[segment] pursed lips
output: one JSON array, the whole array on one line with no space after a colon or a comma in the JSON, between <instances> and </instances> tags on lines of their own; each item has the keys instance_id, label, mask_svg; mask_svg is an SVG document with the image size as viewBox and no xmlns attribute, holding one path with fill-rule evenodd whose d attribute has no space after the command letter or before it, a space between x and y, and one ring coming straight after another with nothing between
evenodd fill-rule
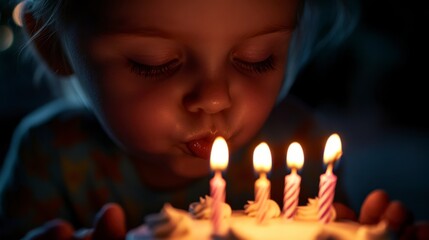
<instances>
[{"instance_id":1,"label":"pursed lips","mask_svg":"<svg viewBox=\"0 0 429 240\"><path fill-rule=\"evenodd\" d=\"M218 131L210 131L210 132L203 134L197 135L191 138L186 142L186 147L188 151L189 149L190 154L203 159L208 160L210 159L210 156L212 145L214 141L217 136L222 136L228 139L228 136L223 135Z\"/></svg>"},{"instance_id":2,"label":"pursed lips","mask_svg":"<svg viewBox=\"0 0 429 240\"><path fill-rule=\"evenodd\" d=\"M197 139L187 142L187 147L192 154L197 157L209 160L212 146L214 140L214 136L209 137Z\"/></svg>"}]
</instances>

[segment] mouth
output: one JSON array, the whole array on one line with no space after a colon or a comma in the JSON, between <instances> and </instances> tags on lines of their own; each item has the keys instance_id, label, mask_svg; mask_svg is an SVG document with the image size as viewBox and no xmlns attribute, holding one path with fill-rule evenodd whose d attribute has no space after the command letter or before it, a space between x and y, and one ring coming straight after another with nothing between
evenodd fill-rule
<instances>
[{"instance_id":1,"label":"mouth","mask_svg":"<svg viewBox=\"0 0 429 240\"><path fill-rule=\"evenodd\" d=\"M213 142L215 138L215 135L211 135L206 137L193 140L190 141L186 143L186 145L189 150L194 156L208 160L210 159L210 155Z\"/></svg>"}]
</instances>

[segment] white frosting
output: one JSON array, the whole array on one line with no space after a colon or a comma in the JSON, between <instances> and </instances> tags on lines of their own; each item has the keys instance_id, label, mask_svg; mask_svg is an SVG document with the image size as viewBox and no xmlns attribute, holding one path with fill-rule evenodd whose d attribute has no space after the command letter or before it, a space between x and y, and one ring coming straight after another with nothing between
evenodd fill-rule
<instances>
[{"instance_id":1,"label":"white frosting","mask_svg":"<svg viewBox=\"0 0 429 240\"><path fill-rule=\"evenodd\" d=\"M194 202L189 205L189 211L192 216L197 219L209 219L211 215L212 209L212 201L213 201L211 197L206 195L205 198L200 197L200 201L198 202ZM229 218L231 215L232 211L231 207L228 204L224 203L222 205L222 214L223 218Z\"/></svg>"},{"instance_id":2,"label":"white frosting","mask_svg":"<svg viewBox=\"0 0 429 240\"><path fill-rule=\"evenodd\" d=\"M388 229L388 223L385 221L380 221L377 225L363 226L361 226L358 230L356 234L356 240L377 239L391 239L394 237L390 236L390 233Z\"/></svg>"},{"instance_id":3,"label":"white frosting","mask_svg":"<svg viewBox=\"0 0 429 240\"><path fill-rule=\"evenodd\" d=\"M277 218L269 219L266 224L258 224L254 218L250 218L242 215L235 215L233 212L233 217L231 218L230 233L227 239L253 240L262 239L283 239L306 240L383 240L392 239L390 235L385 222L381 222L377 225L361 225L355 222L332 222L324 224L318 222L287 220L281 217Z\"/></svg>"},{"instance_id":4,"label":"white frosting","mask_svg":"<svg viewBox=\"0 0 429 240\"><path fill-rule=\"evenodd\" d=\"M165 204L163 208L159 214L153 214L149 215L144 219L150 231L153 238L168 238L166 237L175 238L186 239L186 237L191 231L192 223L192 219L186 211L173 208L170 204Z\"/></svg>"},{"instance_id":5,"label":"white frosting","mask_svg":"<svg viewBox=\"0 0 429 240\"><path fill-rule=\"evenodd\" d=\"M328 225L319 232L316 237L319 240L330 240L334 239L347 240L384 240L395 239L389 234L387 222L381 220L378 224L374 225L362 225L358 227L354 234L350 234L350 232L344 231L340 229L332 227Z\"/></svg>"},{"instance_id":6,"label":"white frosting","mask_svg":"<svg viewBox=\"0 0 429 240\"><path fill-rule=\"evenodd\" d=\"M266 209L268 209L266 214L267 218L274 218L279 217L281 212L280 209L280 208L276 202L270 199L267 202L268 208ZM244 207L244 211L248 216L252 217L256 217L258 211L259 205L257 204L253 201L248 201L246 205Z\"/></svg>"},{"instance_id":7,"label":"white frosting","mask_svg":"<svg viewBox=\"0 0 429 240\"><path fill-rule=\"evenodd\" d=\"M229 230L225 237L216 239L239 239L243 240L276 239L314 240L380 240L391 239L389 233L386 222L381 222L377 225L361 225L355 222L337 222L333 221L326 224L321 223L315 218L314 209L317 208L317 199L309 199L309 204L298 209L297 219L291 220L287 220L281 217L276 217L270 218L263 224L259 224L256 219L246 214L245 211L233 211L231 217L225 219L224 223ZM183 210L175 209L170 204L166 204L159 214L149 215L146 219L146 224L130 231L127 235L127 240L175 239L179 240L190 239L208 240L213 239L211 221L203 218L199 219L191 217L192 215ZM196 211L197 206L202 206L207 205L210 199L206 198L201 198L199 204L195 203L190 209L197 212L207 212L206 210L200 211ZM245 208L248 209L253 207L252 203ZM199 214L198 215L205 216L205 214Z\"/></svg>"},{"instance_id":8,"label":"white frosting","mask_svg":"<svg viewBox=\"0 0 429 240\"><path fill-rule=\"evenodd\" d=\"M294 217L294 220L301 221L318 221L318 198L311 199L310 197L306 206L299 206L296 213ZM336 218L336 213L335 208L331 207L331 219L329 220L334 221Z\"/></svg>"}]
</instances>

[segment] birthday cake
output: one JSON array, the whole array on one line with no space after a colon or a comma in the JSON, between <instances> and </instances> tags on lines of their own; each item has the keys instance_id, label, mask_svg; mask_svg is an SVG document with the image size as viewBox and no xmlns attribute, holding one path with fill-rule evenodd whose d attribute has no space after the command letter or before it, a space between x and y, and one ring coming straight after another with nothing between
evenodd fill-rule
<instances>
[{"instance_id":1,"label":"birthday cake","mask_svg":"<svg viewBox=\"0 0 429 240\"><path fill-rule=\"evenodd\" d=\"M311 240L315 239L344 240L367 240L390 239L387 224L382 221L375 225L361 225L355 222L348 221L346 222L335 221L335 210L332 210L331 221L327 223L323 224L318 221L317 212L317 199L309 199L309 203L305 206L298 206L294 219L286 219L282 217L280 209L276 202L269 200L266 215L267 219L263 222L259 222L256 217L258 207L255 203L250 201L245 205L243 210L236 210L232 211L228 204L223 203L222 214L222 235L213 235L213 226L210 219L211 213L211 198L206 196L198 202L191 203L188 211L177 209L167 203L159 213L150 215L145 218L145 223L139 227L130 231L127 236L127 240L172 239L240 239L244 240L263 239L302 239Z\"/></svg>"},{"instance_id":2,"label":"birthday cake","mask_svg":"<svg viewBox=\"0 0 429 240\"><path fill-rule=\"evenodd\" d=\"M224 202L225 181L223 180L220 172L226 167L227 149L226 142L221 138L215 140L212 148L211 167L216 173L210 182L210 195L190 204L188 211L177 209L167 203L159 213L147 216L143 225L130 231L127 235L127 240L172 239L196 239L200 240L211 239L228 239L251 240L269 239L342 240L370 240L391 239L386 222L382 221L375 225L361 225L357 222L336 220L336 214L332 204L337 177L332 172L333 164L342 154L341 143L338 135L334 134L329 138L325 149L324 160L328 165L326 173L321 175L320 180L318 198L308 200L308 204L304 206L298 206L298 201L300 177L296 173L296 169L302 165L303 158L302 149L298 143L294 148L293 154L289 154L289 148L287 160L297 160L289 166L294 169L285 179L285 198L283 215L276 201L270 200L270 182L265 175L271 169L271 159L268 144L262 143L255 148L254 157L254 169L261 175L255 183L255 201L248 201L243 210L232 211L231 207Z\"/></svg>"}]
</instances>

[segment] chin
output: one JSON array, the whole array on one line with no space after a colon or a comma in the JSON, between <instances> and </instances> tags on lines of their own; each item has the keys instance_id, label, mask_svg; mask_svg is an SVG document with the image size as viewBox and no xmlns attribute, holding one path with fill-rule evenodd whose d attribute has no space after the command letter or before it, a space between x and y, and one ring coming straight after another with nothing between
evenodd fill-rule
<instances>
[{"instance_id":1,"label":"chin","mask_svg":"<svg viewBox=\"0 0 429 240\"><path fill-rule=\"evenodd\" d=\"M206 176L210 174L210 164L209 160L201 158L188 155L189 156L181 156L172 161L170 166L173 172L178 176L185 178L198 178Z\"/></svg>"}]
</instances>

